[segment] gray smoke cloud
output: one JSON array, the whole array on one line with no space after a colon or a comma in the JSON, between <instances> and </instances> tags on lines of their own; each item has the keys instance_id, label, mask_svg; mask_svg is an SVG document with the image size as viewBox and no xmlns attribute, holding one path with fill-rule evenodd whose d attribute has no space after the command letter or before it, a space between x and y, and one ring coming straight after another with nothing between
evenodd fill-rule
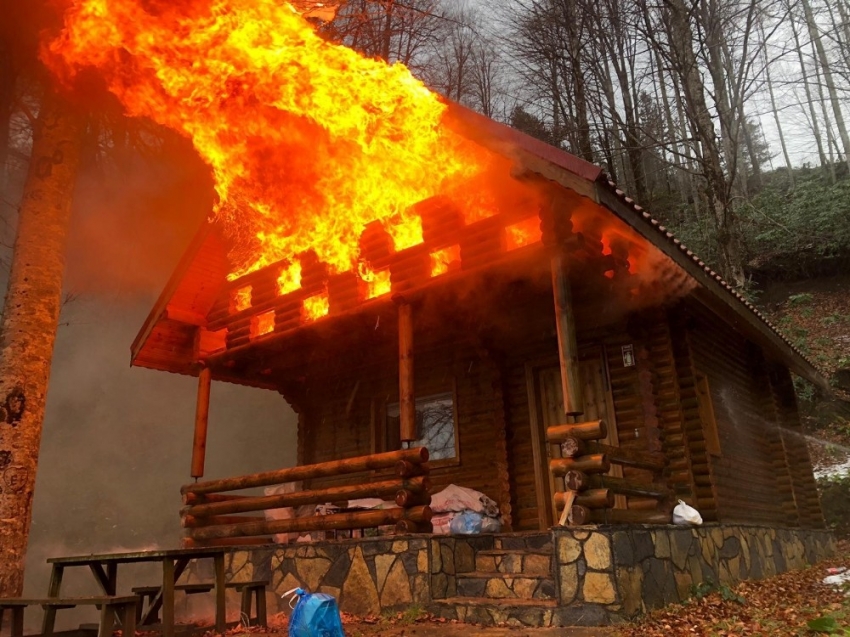
<instances>
[{"instance_id":1,"label":"gray smoke cloud","mask_svg":"<svg viewBox=\"0 0 850 637\"><path fill-rule=\"evenodd\" d=\"M33 518L26 564L25 596L45 596L50 572L48 557L113 551L179 547L182 529L179 522L180 486L191 481L190 471L197 379L129 366L130 346L157 297L213 202L209 173L184 142L171 139L169 151L152 162L132 153L100 166L88 166L78 180L67 255L66 292L75 298L63 308L53 361L36 483ZM213 382L205 479L250 473L295 465L296 416L278 393ZM25 165L9 181L0 211L5 221L3 259L9 259L15 213L9 201L19 201ZM119 567L119 592L160 581L162 572L155 566ZM76 568L67 570L61 593L75 595L99 594L89 569ZM56 628L63 629L98 620L95 609L61 610ZM31 608L26 617L27 631L39 632L41 611Z\"/></svg>"}]
</instances>

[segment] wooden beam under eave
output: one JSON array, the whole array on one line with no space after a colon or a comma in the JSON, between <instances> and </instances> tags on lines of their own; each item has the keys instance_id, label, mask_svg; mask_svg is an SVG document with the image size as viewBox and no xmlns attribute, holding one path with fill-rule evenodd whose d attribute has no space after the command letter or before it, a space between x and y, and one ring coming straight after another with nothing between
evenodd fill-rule
<instances>
[{"instance_id":1,"label":"wooden beam under eave","mask_svg":"<svg viewBox=\"0 0 850 637\"><path fill-rule=\"evenodd\" d=\"M199 374L199 381L196 408L194 435L191 469L191 476L196 479L204 476L205 455L208 425L209 407L212 373L210 367L204 367Z\"/></svg>"},{"instance_id":2,"label":"wooden beam under eave","mask_svg":"<svg viewBox=\"0 0 850 637\"><path fill-rule=\"evenodd\" d=\"M575 321L572 304L571 286L568 275L566 256L560 253L551 258L552 284L553 288L558 345L565 416L578 416L584 412L583 396L578 361L578 352Z\"/></svg>"},{"instance_id":3,"label":"wooden beam under eave","mask_svg":"<svg viewBox=\"0 0 850 637\"><path fill-rule=\"evenodd\" d=\"M414 379L413 336L413 330L412 307L406 300L400 300L398 306L399 358L399 403L400 425L400 442L410 442L416 440L416 425Z\"/></svg>"}]
</instances>

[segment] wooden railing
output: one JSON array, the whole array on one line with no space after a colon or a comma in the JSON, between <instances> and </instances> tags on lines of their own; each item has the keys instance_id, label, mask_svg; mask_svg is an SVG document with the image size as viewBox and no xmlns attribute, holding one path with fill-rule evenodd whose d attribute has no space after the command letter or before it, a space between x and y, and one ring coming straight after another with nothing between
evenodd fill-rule
<instances>
[{"instance_id":1,"label":"wooden railing","mask_svg":"<svg viewBox=\"0 0 850 637\"><path fill-rule=\"evenodd\" d=\"M567 506L571 507L563 519L573 525L600 523L670 523L670 514L659 510L633 510L613 508L615 495L636 496L656 499L660 503L672 497L672 491L662 484L632 482L620 478L601 475L608 472L612 463L644 469L657 473L665 467L664 454L633 450L603 444L597 441L606 437L606 425L604 421L599 420L582 423L566 424L548 427L546 434L547 442L560 443L562 457L550 459L549 464L552 475L564 479L564 491L557 491L554 495L555 511L562 511Z\"/></svg>"},{"instance_id":2,"label":"wooden railing","mask_svg":"<svg viewBox=\"0 0 850 637\"><path fill-rule=\"evenodd\" d=\"M226 545L255 543L275 534L364 529L395 524L397 532L431 532L430 486L427 448L410 449L332 461L256 474L190 484L181 488L184 506L181 510L181 524L184 528L184 546ZM234 515L273 509L340 502L361 498L377 498L394 500L398 508L350 511L340 513L273 520L257 516ZM368 471L383 472L383 477L364 476L357 484L314 489L265 496L245 496L226 492L357 473ZM395 477L386 478L388 469Z\"/></svg>"}]
</instances>

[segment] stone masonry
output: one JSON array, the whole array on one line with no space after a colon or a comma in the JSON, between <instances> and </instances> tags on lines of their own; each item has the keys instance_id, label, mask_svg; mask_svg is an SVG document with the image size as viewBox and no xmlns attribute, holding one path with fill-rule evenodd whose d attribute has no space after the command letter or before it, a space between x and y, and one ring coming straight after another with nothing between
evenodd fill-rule
<instances>
[{"instance_id":1,"label":"stone masonry","mask_svg":"<svg viewBox=\"0 0 850 637\"><path fill-rule=\"evenodd\" d=\"M416 606L447 618L476 623L528 626L613 624L666 604L684 601L700 583L731 584L744 579L759 579L820 561L835 553L835 541L829 531L714 524L693 528L633 525L567 528L555 527L549 533L464 536L412 536L331 541L234 549L226 560L228 580L269 579L269 611L289 611L281 594L296 587L336 596L342 610L360 616L372 616ZM212 573L201 572L200 565L184 574L184 581L208 581ZM228 608L239 608L234 591L228 589Z\"/></svg>"}]
</instances>

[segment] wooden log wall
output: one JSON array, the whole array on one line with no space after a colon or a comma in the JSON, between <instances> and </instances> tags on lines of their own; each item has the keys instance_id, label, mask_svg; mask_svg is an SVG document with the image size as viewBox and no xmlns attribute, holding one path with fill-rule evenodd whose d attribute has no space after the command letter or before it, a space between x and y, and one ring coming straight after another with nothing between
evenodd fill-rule
<instances>
[{"instance_id":1,"label":"wooden log wall","mask_svg":"<svg viewBox=\"0 0 850 637\"><path fill-rule=\"evenodd\" d=\"M455 342L434 342L434 334L417 334L415 338L415 396L420 397L447 393L454 395L457 424L456 434L459 457L442 461L432 459L430 474L434 493L453 483L481 491L497 502L504 503L508 489L506 482L506 450L498 444L499 413L498 404L498 368L471 343ZM343 363L310 376L305 425L299 428L299 442L309 463L361 455L383 449L391 437L386 433L386 405L398 401L397 353L391 348L373 351L364 365L353 367ZM313 488L347 484L351 481L344 476L310 481Z\"/></svg>"},{"instance_id":2,"label":"wooden log wall","mask_svg":"<svg viewBox=\"0 0 850 637\"><path fill-rule=\"evenodd\" d=\"M431 281L431 253L457 246L460 253L460 269L466 271L489 267L506 256L505 228L519 220L528 218L529 209L522 210L523 216L518 219L515 212L503 212L465 226L461 212L446 198L436 197L416 205L414 210L422 219L424 243L397 253L393 252L391 239L380 224L375 222L367 226L360 238L360 254L367 266L374 272L389 273L393 293L402 293L422 287ZM309 322L302 310L302 302L309 296L326 293L329 304L329 315L340 315L368 300L367 284L351 271L332 275L325 264L318 262L314 254L309 252L301 256L301 287L280 296L277 279L284 264L275 264L244 276L225 285L207 316L207 329L211 331L226 330L226 350L244 346L262 335L256 333L256 316L265 313L274 313L274 332L279 334L293 330ZM233 304L236 292L250 289L250 306L240 310Z\"/></svg>"},{"instance_id":3,"label":"wooden log wall","mask_svg":"<svg viewBox=\"0 0 850 637\"><path fill-rule=\"evenodd\" d=\"M704 439L700 445L691 444L692 450L697 450L709 465L715 491L719 518L723 522L745 522L784 525L789 523L783 507L783 495L775 466L771 440L776 434L776 422L771 419L772 414L764 411L764 400L769 389L768 383L758 382L762 362L761 352L726 325L701 308L696 306L689 309L689 321L685 344L693 357L693 370L706 376L722 452L718 455L706 453Z\"/></svg>"},{"instance_id":4,"label":"wooden log wall","mask_svg":"<svg viewBox=\"0 0 850 637\"><path fill-rule=\"evenodd\" d=\"M825 524L816 484L812 471L812 465L802 430L792 379L787 368L775 365L768 365L770 392L777 416L777 423L789 472L797 518L800 526L811 528L823 528Z\"/></svg>"},{"instance_id":5,"label":"wooden log wall","mask_svg":"<svg viewBox=\"0 0 850 637\"><path fill-rule=\"evenodd\" d=\"M666 314L660 311L655 311L650 313L646 328L646 340L645 345L649 353L649 362L654 374L654 388L656 404L656 414L661 432L661 445L668 462L664 475L665 481L673 491L676 499L684 499L695 502L691 477L691 459L684 426L684 416L675 358L670 328ZM712 510L716 508L712 497L709 502L699 503L707 510Z\"/></svg>"},{"instance_id":6,"label":"wooden log wall","mask_svg":"<svg viewBox=\"0 0 850 637\"><path fill-rule=\"evenodd\" d=\"M681 408L683 437L682 444L686 446L690 465L671 467L669 481L674 484L685 480L689 480L693 499L689 503L696 507L705 521L718 521L717 502L713 476L706 451L705 439L697 395L696 378L691 350L687 337L687 318L682 311L670 313L670 326L676 372L679 390L679 403Z\"/></svg>"}]
</instances>

